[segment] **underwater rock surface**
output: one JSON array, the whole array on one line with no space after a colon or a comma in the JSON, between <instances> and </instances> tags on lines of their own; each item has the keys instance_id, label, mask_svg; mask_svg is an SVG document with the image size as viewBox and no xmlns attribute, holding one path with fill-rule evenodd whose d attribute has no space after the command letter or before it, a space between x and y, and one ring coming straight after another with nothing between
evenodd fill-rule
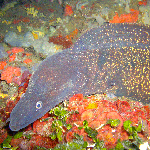
<instances>
[{"instance_id":1,"label":"underwater rock surface","mask_svg":"<svg viewBox=\"0 0 150 150\"><path fill-rule=\"evenodd\" d=\"M0 42L0 59L1 59L8 56L8 54L6 53L4 48L2 44Z\"/></svg>"},{"instance_id":2,"label":"underwater rock surface","mask_svg":"<svg viewBox=\"0 0 150 150\"><path fill-rule=\"evenodd\" d=\"M52 43L47 42L49 41L49 37L47 35L42 38L38 39L34 39L34 38L31 32L29 32L25 33L22 37L22 35L18 35L14 32L9 31L5 36L4 41L5 42L11 45L11 46L18 47L28 47L33 46L35 51L39 53L43 53L45 55L50 55L54 54L56 50L55 45L51 42Z\"/></svg>"},{"instance_id":3,"label":"underwater rock surface","mask_svg":"<svg viewBox=\"0 0 150 150\"><path fill-rule=\"evenodd\" d=\"M25 94L21 98L10 115L9 119L10 123L9 125L11 130L16 131L20 130L44 115L47 112L62 101L78 93L82 93L84 95L88 95L96 93L112 93L117 96L126 96L144 103L149 103L149 85L150 87L149 77L150 71L149 71L150 31L150 27L136 24L106 24L104 26L92 29L83 34L72 47L54 55L46 58L39 66L32 76Z\"/></svg>"}]
</instances>

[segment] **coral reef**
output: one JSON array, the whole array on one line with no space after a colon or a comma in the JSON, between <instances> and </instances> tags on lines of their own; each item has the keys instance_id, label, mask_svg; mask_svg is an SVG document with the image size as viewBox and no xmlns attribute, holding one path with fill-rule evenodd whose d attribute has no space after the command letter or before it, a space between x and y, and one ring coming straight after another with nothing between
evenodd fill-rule
<instances>
[{"instance_id":1,"label":"coral reef","mask_svg":"<svg viewBox=\"0 0 150 150\"><path fill-rule=\"evenodd\" d=\"M117 98L114 94L110 93L99 95L94 95L85 97L81 94L75 95L68 100L64 102L53 109L44 116L33 123L20 132L10 132L6 123L12 110L20 99L21 95L26 91L31 76L31 72L35 71L42 60L48 56L67 48L71 47L74 42L87 30L101 25L107 22L112 23L137 23L150 25L150 1L146 0L108 0L104 1L90 0L71 1L67 0L12 0L1 0L5 2L1 4L0 13L0 27L1 31L0 36L0 149L23 149L27 150L34 149L52 149L56 150L61 149L77 150L96 149L107 149L112 148L117 149L150 149L149 135L150 133L150 107L139 102L133 101L125 97L121 97ZM134 82L141 86L145 86L148 82L141 84L139 78L135 81L132 75L129 80L124 80L124 84L130 84L131 92ZM137 67L137 76L141 76L144 71L148 73L147 69L141 70ZM132 63L140 64L137 54ZM112 60L111 66L114 67L115 65ZM136 51L132 49L133 54ZM123 67L127 66L121 63ZM137 93L140 95L141 91ZM147 57L150 55L147 53ZM113 55L117 58L117 55ZM125 59L121 57L119 59Z\"/></svg>"}]
</instances>

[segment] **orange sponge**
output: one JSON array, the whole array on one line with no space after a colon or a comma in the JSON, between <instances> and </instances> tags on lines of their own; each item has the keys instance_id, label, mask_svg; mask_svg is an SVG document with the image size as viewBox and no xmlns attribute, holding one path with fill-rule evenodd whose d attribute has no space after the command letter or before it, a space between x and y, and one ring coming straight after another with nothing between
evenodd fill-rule
<instances>
[{"instance_id":1,"label":"orange sponge","mask_svg":"<svg viewBox=\"0 0 150 150\"><path fill-rule=\"evenodd\" d=\"M25 50L21 47L14 47L8 51L7 52L8 54L15 53L23 52Z\"/></svg>"},{"instance_id":2,"label":"orange sponge","mask_svg":"<svg viewBox=\"0 0 150 150\"><path fill-rule=\"evenodd\" d=\"M1 61L0 64L0 70L5 69L3 68L7 65L6 61Z\"/></svg>"},{"instance_id":3,"label":"orange sponge","mask_svg":"<svg viewBox=\"0 0 150 150\"><path fill-rule=\"evenodd\" d=\"M9 66L7 68L2 71L1 76L1 80L5 80L8 82L6 83L11 83L13 78L13 77L18 76L22 75L21 74L21 68Z\"/></svg>"},{"instance_id":4,"label":"orange sponge","mask_svg":"<svg viewBox=\"0 0 150 150\"><path fill-rule=\"evenodd\" d=\"M31 63L32 61L32 60L27 58L27 60L26 58L23 62L27 64Z\"/></svg>"},{"instance_id":5,"label":"orange sponge","mask_svg":"<svg viewBox=\"0 0 150 150\"><path fill-rule=\"evenodd\" d=\"M137 22L138 18L139 12L138 10L130 9L130 13L126 14L121 14L120 17L116 11L116 14L113 18L113 20L110 20L109 23L133 23Z\"/></svg>"},{"instance_id":6,"label":"orange sponge","mask_svg":"<svg viewBox=\"0 0 150 150\"><path fill-rule=\"evenodd\" d=\"M14 47L11 49L12 53L16 53L23 52L25 50L23 48L19 47Z\"/></svg>"},{"instance_id":7,"label":"orange sponge","mask_svg":"<svg viewBox=\"0 0 150 150\"><path fill-rule=\"evenodd\" d=\"M11 62L15 60L16 58L16 54L15 53L9 56L9 62Z\"/></svg>"},{"instance_id":8,"label":"orange sponge","mask_svg":"<svg viewBox=\"0 0 150 150\"><path fill-rule=\"evenodd\" d=\"M72 7L70 5L66 5L64 12L65 10L65 14L63 15L67 16L71 16L73 13Z\"/></svg>"}]
</instances>

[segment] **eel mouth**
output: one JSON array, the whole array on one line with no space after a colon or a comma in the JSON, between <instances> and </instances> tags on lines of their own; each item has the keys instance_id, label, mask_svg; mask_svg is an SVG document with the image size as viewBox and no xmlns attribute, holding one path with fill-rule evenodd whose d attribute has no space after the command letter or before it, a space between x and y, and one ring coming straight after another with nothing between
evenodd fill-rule
<instances>
[{"instance_id":1,"label":"eel mouth","mask_svg":"<svg viewBox=\"0 0 150 150\"><path fill-rule=\"evenodd\" d=\"M20 120L17 121L11 120L10 119L10 117L9 119L10 123L9 121L9 128L13 131L18 131L24 128L30 124L28 123L29 124L23 123L22 124Z\"/></svg>"},{"instance_id":2,"label":"eel mouth","mask_svg":"<svg viewBox=\"0 0 150 150\"><path fill-rule=\"evenodd\" d=\"M11 121L9 124L9 128L13 131L19 131L21 129L17 127L18 126L12 125Z\"/></svg>"}]
</instances>

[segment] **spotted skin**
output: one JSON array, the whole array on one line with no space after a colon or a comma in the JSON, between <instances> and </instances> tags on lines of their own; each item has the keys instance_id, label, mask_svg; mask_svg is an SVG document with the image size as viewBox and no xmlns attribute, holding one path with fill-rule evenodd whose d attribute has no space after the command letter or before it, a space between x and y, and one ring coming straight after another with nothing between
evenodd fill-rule
<instances>
[{"instance_id":1,"label":"spotted skin","mask_svg":"<svg viewBox=\"0 0 150 150\"><path fill-rule=\"evenodd\" d=\"M150 27L148 26L133 24L105 24L104 26L92 29L84 33L72 47L45 59L33 74L30 80L27 90L13 110L9 119L10 123L9 125L11 130L16 131L20 130L44 115L47 112L62 101L78 93L82 93L83 95L87 95L97 93L112 93L117 96L126 96L145 103L150 103L149 95L150 83L149 73L150 74L149 56L150 46Z\"/></svg>"}]
</instances>

